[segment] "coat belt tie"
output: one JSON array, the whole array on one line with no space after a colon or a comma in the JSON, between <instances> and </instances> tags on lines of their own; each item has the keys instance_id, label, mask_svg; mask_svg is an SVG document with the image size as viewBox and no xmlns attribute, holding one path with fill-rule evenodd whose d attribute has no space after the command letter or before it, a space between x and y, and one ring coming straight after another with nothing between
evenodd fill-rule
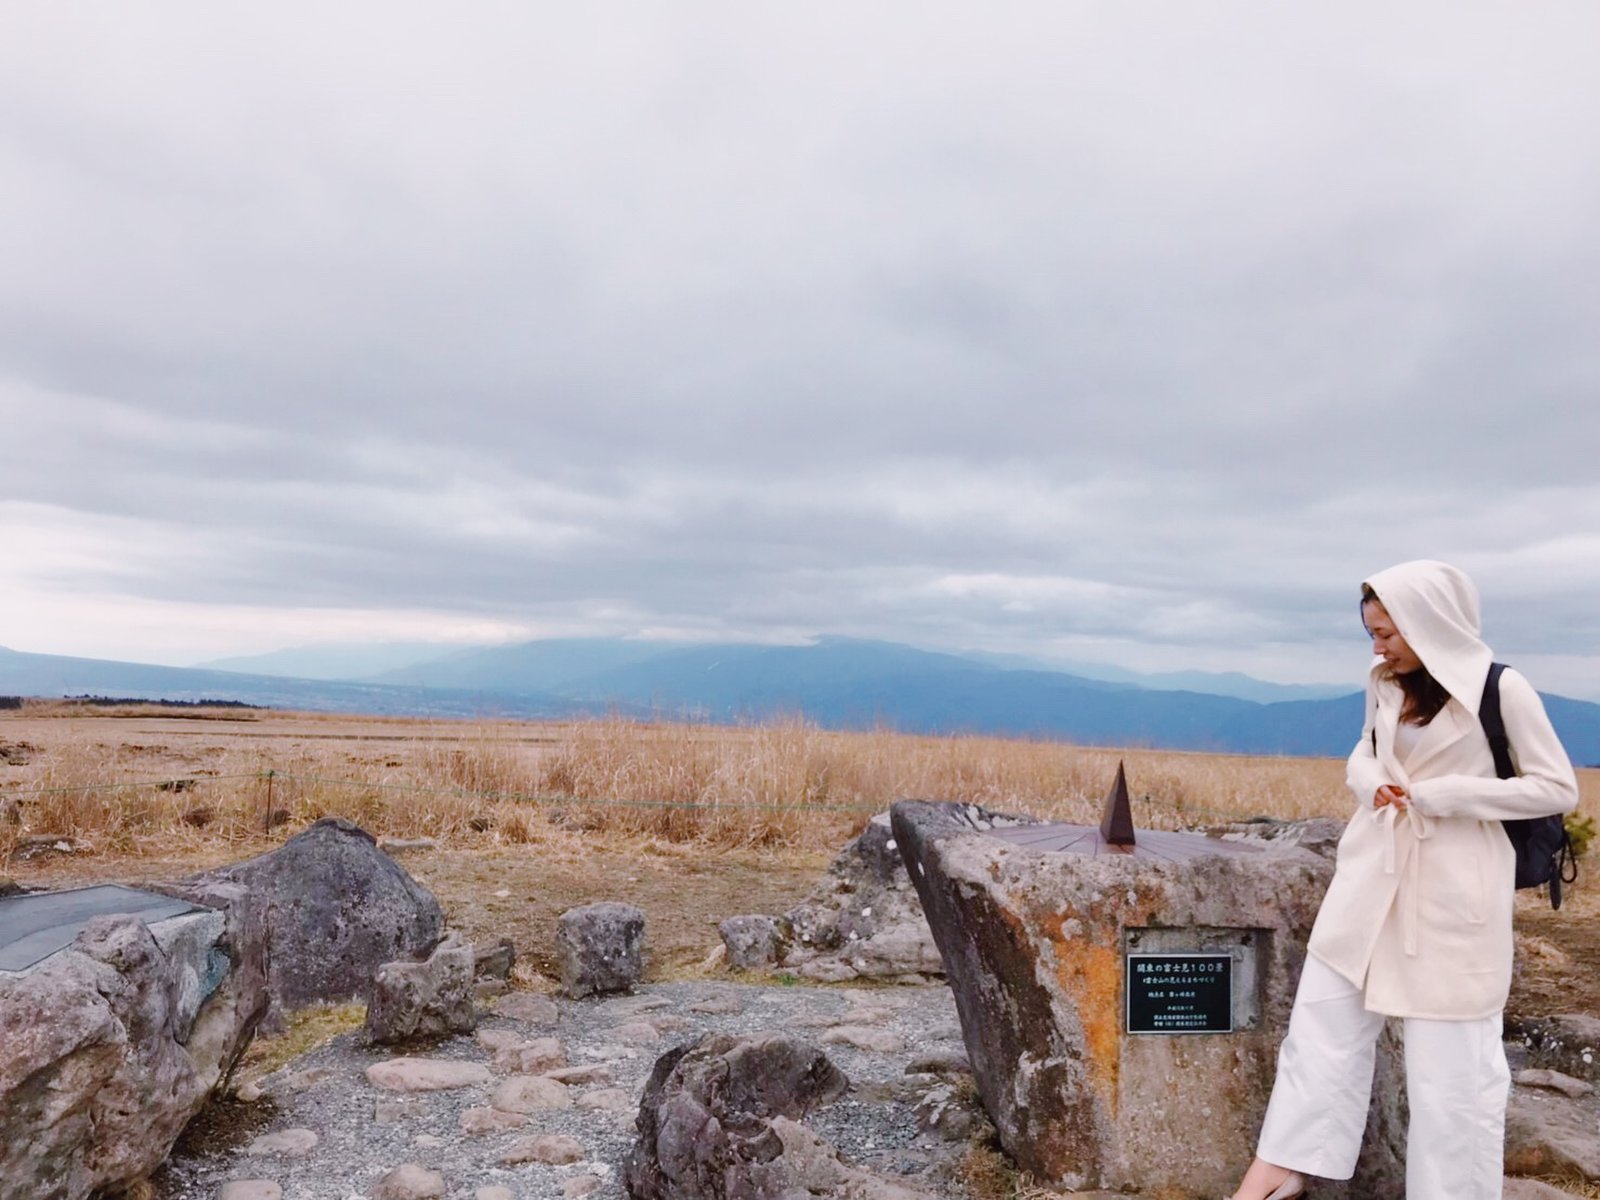
<instances>
[{"instance_id":1,"label":"coat belt tie","mask_svg":"<svg viewBox=\"0 0 1600 1200\"><path fill-rule=\"evenodd\" d=\"M1372 810L1375 818L1387 826L1384 853L1384 871L1387 876L1397 875L1398 845L1406 829L1416 841L1406 859L1401 901L1401 919L1404 953L1409 956L1416 956L1418 952L1420 877L1420 843L1431 835L1431 821L1407 804L1404 808L1392 804Z\"/></svg>"}]
</instances>

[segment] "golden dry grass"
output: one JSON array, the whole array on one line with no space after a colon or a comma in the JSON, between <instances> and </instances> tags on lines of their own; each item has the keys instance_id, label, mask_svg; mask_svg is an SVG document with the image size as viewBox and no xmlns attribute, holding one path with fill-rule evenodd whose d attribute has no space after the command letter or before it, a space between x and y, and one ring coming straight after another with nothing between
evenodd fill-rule
<instances>
[{"instance_id":1,"label":"golden dry grass","mask_svg":"<svg viewBox=\"0 0 1600 1200\"><path fill-rule=\"evenodd\" d=\"M363 1003L343 1004L315 1004L289 1014L281 1033L253 1038L235 1069L233 1081L235 1088L249 1082L259 1080L339 1035L363 1027L367 1006Z\"/></svg>"},{"instance_id":2,"label":"golden dry grass","mask_svg":"<svg viewBox=\"0 0 1600 1200\"><path fill-rule=\"evenodd\" d=\"M448 722L233 710L85 709L56 703L0 714L0 743L27 746L24 764L0 767L0 805L18 799L20 820L0 820L0 861L28 833L73 837L120 854L222 847L248 849L329 815L345 816L377 834L482 846L556 842L592 834L728 847L833 847L896 799L910 796L963 801L1060 820L1094 821L1119 760L1125 760L1139 824L1167 828L1253 816L1342 816L1348 811L1342 761L1078 747L1058 742L970 736L930 737L887 732L832 733L797 720L743 727L650 724L617 719L572 723L498 721ZM1583 812L1600 815L1600 772L1585 770Z\"/></svg>"}]
</instances>

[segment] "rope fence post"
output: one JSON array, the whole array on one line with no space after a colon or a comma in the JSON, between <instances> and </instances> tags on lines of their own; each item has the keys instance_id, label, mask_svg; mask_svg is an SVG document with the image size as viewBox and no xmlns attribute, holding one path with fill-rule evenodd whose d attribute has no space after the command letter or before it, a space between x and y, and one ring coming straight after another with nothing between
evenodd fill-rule
<instances>
[{"instance_id":1,"label":"rope fence post","mask_svg":"<svg viewBox=\"0 0 1600 1200\"><path fill-rule=\"evenodd\" d=\"M270 834L273 827L273 789L275 770L269 769L266 773L266 789L264 827L264 831Z\"/></svg>"}]
</instances>

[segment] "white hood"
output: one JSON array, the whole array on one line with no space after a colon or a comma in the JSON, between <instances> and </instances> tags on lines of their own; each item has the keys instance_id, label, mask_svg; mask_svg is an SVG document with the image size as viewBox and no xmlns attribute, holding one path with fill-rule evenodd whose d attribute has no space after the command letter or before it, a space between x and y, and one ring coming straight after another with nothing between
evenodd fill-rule
<instances>
[{"instance_id":1,"label":"white hood","mask_svg":"<svg viewBox=\"0 0 1600 1200\"><path fill-rule=\"evenodd\" d=\"M1384 570L1363 581L1375 591L1398 631L1431 674L1457 700L1476 716L1493 653L1480 637L1481 623L1478 591L1468 576L1456 567L1436 560L1413 560ZM1379 657L1371 669L1379 671L1385 665Z\"/></svg>"}]
</instances>

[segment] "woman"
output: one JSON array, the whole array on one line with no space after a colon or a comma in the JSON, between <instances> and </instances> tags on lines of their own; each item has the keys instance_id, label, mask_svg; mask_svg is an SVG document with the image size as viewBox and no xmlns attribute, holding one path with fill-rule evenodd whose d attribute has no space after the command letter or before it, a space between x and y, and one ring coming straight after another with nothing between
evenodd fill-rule
<instances>
[{"instance_id":1,"label":"woman","mask_svg":"<svg viewBox=\"0 0 1600 1200\"><path fill-rule=\"evenodd\" d=\"M1503 1132L1509 1073L1503 1054L1501 1016L1511 980L1514 853L1500 820L1572 811L1578 801L1575 775L1534 689L1516 671L1505 670L1500 681L1503 716L1518 776L1499 780L1477 713L1492 655L1481 639L1478 592L1464 573L1446 563L1414 560L1380 572L1363 585L1361 611L1376 654L1369 677L1363 733L1348 761L1347 783L1359 805L1340 840L1336 871L1315 923L1257 1152L1234 1200L1283 1200L1303 1194L1306 1176L1348 1180L1356 1164L1370 1100L1375 1044L1387 1017L1403 1017L1408 1100L1407 1200L1497 1200L1501 1196Z\"/></svg>"}]
</instances>

